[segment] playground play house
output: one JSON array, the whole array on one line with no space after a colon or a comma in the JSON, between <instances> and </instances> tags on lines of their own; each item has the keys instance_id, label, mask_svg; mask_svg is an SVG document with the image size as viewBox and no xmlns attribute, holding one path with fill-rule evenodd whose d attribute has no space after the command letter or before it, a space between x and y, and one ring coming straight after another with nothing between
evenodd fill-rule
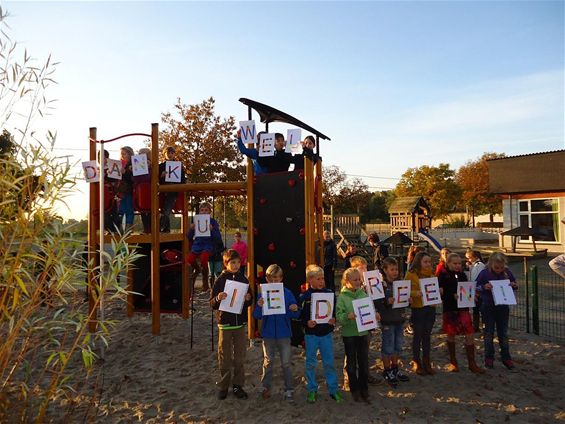
<instances>
[{"instance_id":1,"label":"playground play house","mask_svg":"<svg viewBox=\"0 0 565 424\"><path fill-rule=\"evenodd\" d=\"M159 335L161 330L161 313L180 313L184 319L189 318L190 302L194 288L189 282L190 268L185 259L189 252L187 233L190 227L189 197L203 199L225 196L245 196L247 204L247 232L248 258L247 275L252 293L256 293L257 270L273 263L279 264L285 270L285 286L298 295L300 283L305 281L305 268L307 264L316 263L323 267L322 159L315 163L305 155L303 170L255 175L251 158L247 160L247 181L172 184L164 185L159 184L158 168L159 158L159 124L151 124L151 134L136 133L124 135L111 140L97 140L97 128L91 128L89 135L90 162L96 161L97 145L104 152L104 144L129 136L151 136L151 162L150 183L134 193L135 208L151 214L151 234L128 234L126 243L137 246L142 256L134 269L127 269L128 301L127 312L129 317L138 312L150 312L152 317L152 334ZM98 188L104 185L104 173L100 173L100 181L90 184L88 241L89 263L88 281L93 290L101 284L95 269L101 265L99 252L104 244L111 242L113 235L104 233L104 211L110 206L109 194ZM257 113L267 133L271 122L279 122L300 128L312 134L316 140L316 152L319 158L321 140L331 140L326 135L290 115L267 105L241 97L240 102L247 106L248 120L253 120L253 112ZM159 194L174 191L179 195L174 209L181 217L181 232L160 233L159 216ZM164 252L172 247L183 252L174 264L165 264ZM103 309L91 295L89 305L91 318L96 316L98 306L103 319ZM249 307L249 338L255 337L255 324ZM95 332L97 320L91 319L90 330Z\"/></svg>"}]
</instances>

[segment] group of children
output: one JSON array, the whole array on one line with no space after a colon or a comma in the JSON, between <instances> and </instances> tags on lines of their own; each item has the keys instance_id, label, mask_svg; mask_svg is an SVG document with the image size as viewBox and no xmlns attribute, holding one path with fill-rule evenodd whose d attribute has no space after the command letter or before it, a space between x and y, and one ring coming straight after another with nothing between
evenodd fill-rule
<instances>
[{"instance_id":1,"label":"group of children","mask_svg":"<svg viewBox=\"0 0 565 424\"><path fill-rule=\"evenodd\" d=\"M352 258L351 267L345 270L342 276L340 293L335 304L334 316L326 323L319 323L311 319L312 295L316 293L335 293L326 287L323 268L310 264L306 269L306 288L297 301L292 292L285 287L285 315L263 315L263 298L260 292L253 314L254 319L262 320L261 331L263 350L262 397L267 400L272 394L272 367L276 357L280 356L284 382L284 399L293 400L294 389L290 357L291 353L292 320L299 319L304 330L305 350L305 375L308 403L317 402L319 386L316 381L316 369L319 353L329 394L337 403L345 400L340 392L334 359L333 335L336 325L340 325L345 354L344 369L353 401L370 403L369 392L369 341L371 333L358 330L352 301L368 296L363 281L363 274L367 269L367 261L359 256ZM448 372L459 372L456 356L455 337L463 334L469 370L480 375L486 371L476 364L473 320L468 308L457 308L457 285L459 281L467 281L461 257L454 252L446 255L437 275L443 304L443 330L446 334L449 359ZM399 265L394 258L388 257L380 261L384 298L373 301L381 332L381 355L384 368L383 377L393 387L410 379L399 367L399 360L404 342L405 308L394 308L393 282L399 280ZM482 271L476 275L477 296L481 301L481 312L484 325L484 358L487 369L494 367L494 332L496 326L502 362L509 369L515 368L509 352L507 333L509 309L508 305L494 305L491 280L509 279L513 288L517 288L514 276L506 266L506 257L500 253L493 253ZM243 311L239 314L218 311L219 340L218 351L220 378L218 385L218 399L226 399L231 381L234 396L241 399L249 397L243 388L246 333L243 328L247 320L246 306L251 306L252 295L250 290L246 295ZM425 252L418 252L413 258L405 277L411 283L410 300L411 315L410 320L414 334L412 346L413 372L418 375L435 375L431 360L431 334L435 321L437 307L423 305L419 279L434 277L431 256ZM211 307L218 310L220 302L227 296L224 290L226 279L249 283L241 271L240 254L231 248L222 255L225 269L215 283L210 300ZM283 269L274 263L266 269L265 283L283 282ZM473 252L469 258L476 259L477 252Z\"/></svg>"},{"instance_id":2,"label":"group of children","mask_svg":"<svg viewBox=\"0 0 565 424\"><path fill-rule=\"evenodd\" d=\"M151 151L148 147L140 149L137 155L146 155L149 173L137 176L133 176L132 157L136 154L130 146L123 146L120 150L121 172L121 179L105 178L105 189L111 197L108 208L105 212L105 229L112 231L122 230L129 231L133 226L135 209L134 195L135 191L140 189L142 184L149 184L151 180ZM178 193L168 192L163 194L163 204L161 208L160 227L160 232L170 232L170 219L177 197ZM170 184L165 181L166 161L175 161L176 157L176 148L168 146L163 151L165 161L159 164L159 184ZM145 233L151 233L150 211L140 211L143 227ZM181 184L186 181L185 171L181 169ZM105 169L107 166L108 152L104 150L105 162ZM125 227L123 226L125 217Z\"/></svg>"}]
</instances>

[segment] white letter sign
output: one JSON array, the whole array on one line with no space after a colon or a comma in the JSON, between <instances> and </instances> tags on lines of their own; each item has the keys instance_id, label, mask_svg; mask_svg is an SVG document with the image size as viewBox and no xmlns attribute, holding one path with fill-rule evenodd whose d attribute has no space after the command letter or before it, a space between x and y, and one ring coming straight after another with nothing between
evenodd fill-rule
<instances>
[{"instance_id":1,"label":"white letter sign","mask_svg":"<svg viewBox=\"0 0 565 424\"><path fill-rule=\"evenodd\" d=\"M510 285L510 280L496 280L492 281L488 281L492 284L492 292L495 305L516 305L517 303L514 291Z\"/></svg>"},{"instance_id":2,"label":"white letter sign","mask_svg":"<svg viewBox=\"0 0 565 424\"><path fill-rule=\"evenodd\" d=\"M258 155L261 157L265 157L274 156L275 152L275 134L271 133L265 133L260 135L260 142Z\"/></svg>"},{"instance_id":3,"label":"white letter sign","mask_svg":"<svg viewBox=\"0 0 565 424\"><path fill-rule=\"evenodd\" d=\"M194 214L194 226L195 231L194 238L203 237L211 237L210 220L210 214Z\"/></svg>"},{"instance_id":4,"label":"white letter sign","mask_svg":"<svg viewBox=\"0 0 565 424\"><path fill-rule=\"evenodd\" d=\"M268 284L262 284L261 287L262 297L264 300L262 311L263 315L275 315L286 314L286 310L284 292L284 283L270 283Z\"/></svg>"},{"instance_id":5,"label":"white letter sign","mask_svg":"<svg viewBox=\"0 0 565 424\"><path fill-rule=\"evenodd\" d=\"M334 302L334 293L312 293L311 298L311 310L310 319L314 321L318 324L328 323L333 316Z\"/></svg>"},{"instance_id":6,"label":"white letter sign","mask_svg":"<svg viewBox=\"0 0 565 424\"><path fill-rule=\"evenodd\" d=\"M409 302L411 287L411 280L399 280L393 282L393 296L394 302L392 308L400 308L409 306Z\"/></svg>"},{"instance_id":7,"label":"white letter sign","mask_svg":"<svg viewBox=\"0 0 565 424\"><path fill-rule=\"evenodd\" d=\"M166 161L165 180L166 182L179 183L181 182L181 177L182 167L180 161Z\"/></svg>"},{"instance_id":8,"label":"white letter sign","mask_svg":"<svg viewBox=\"0 0 565 424\"><path fill-rule=\"evenodd\" d=\"M382 276L379 270L374 270L372 271L368 271L363 273L363 277L365 282L366 290L371 299L374 300L380 299L385 297L384 291L382 283Z\"/></svg>"},{"instance_id":9,"label":"white letter sign","mask_svg":"<svg viewBox=\"0 0 565 424\"><path fill-rule=\"evenodd\" d=\"M145 175L149 173L148 163L146 154L139 154L141 155L136 155L132 156L132 170L133 176L136 176Z\"/></svg>"},{"instance_id":10,"label":"white letter sign","mask_svg":"<svg viewBox=\"0 0 565 424\"><path fill-rule=\"evenodd\" d=\"M422 301L424 306L428 306L442 303L439 287L438 280L436 276L431 278L426 278L420 279L420 289L422 293Z\"/></svg>"},{"instance_id":11,"label":"white letter sign","mask_svg":"<svg viewBox=\"0 0 565 424\"><path fill-rule=\"evenodd\" d=\"M122 164L120 160L108 159L107 160L107 176L110 178L120 180L122 179Z\"/></svg>"},{"instance_id":12,"label":"white letter sign","mask_svg":"<svg viewBox=\"0 0 565 424\"><path fill-rule=\"evenodd\" d=\"M458 282L457 293L457 304L458 308L470 308L475 307L475 302L476 282Z\"/></svg>"},{"instance_id":13,"label":"white letter sign","mask_svg":"<svg viewBox=\"0 0 565 424\"><path fill-rule=\"evenodd\" d=\"M300 146L301 136L301 129L289 129L288 131L287 129L286 151L288 152L293 151L291 152L295 153L299 150Z\"/></svg>"},{"instance_id":14,"label":"white letter sign","mask_svg":"<svg viewBox=\"0 0 565 424\"><path fill-rule=\"evenodd\" d=\"M358 331L360 332L375 329L378 327L375 310L374 307L373 302L370 297L364 297L366 298L356 299L352 301L353 311L355 315L356 322Z\"/></svg>"},{"instance_id":15,"label":"white letter sign","mask_svg":"<svg viewBox=\"0 0 565 424\"><path fill-rule=\"evenodd\" d=\"M256 142L256 128L254 119L249 121L239 121L240 129L240 133L241 139L244 144L252 143L255 144Z\"/></svg>"},{"instance_id":16,"label":"white letter sign","mask_svg":"<svg viewBox=\"0 0 565 424\"><path fill-rule=\"evenodd\" d=\"M91 160L91 161L82 162L82 165L84 173L85 179L88 183L99 182L99 178L98 165L96 161L95 160Z\"/></svg>"},{"instance_id":17,"label":"white letter sign","mask_svg":"<svg viewBox=\"0 0 565 424\"><path fill-rule=\"evenodd\" d=\"M243 306L248 289L248 284L243 283L231 280L227 280L225 285L224 292L227 293L227 297L220 302L219 310L233 313L237 314L241 314Z\"/></svg>"}]
</instances>

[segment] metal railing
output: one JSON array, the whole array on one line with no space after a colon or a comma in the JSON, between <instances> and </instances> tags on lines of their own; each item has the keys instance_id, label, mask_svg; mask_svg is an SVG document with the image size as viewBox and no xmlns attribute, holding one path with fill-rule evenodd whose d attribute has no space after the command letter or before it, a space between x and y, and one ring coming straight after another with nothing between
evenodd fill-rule
<instances>
[{"instance_id":1,"label":"metal railing","mask_svg":"<svg viewBox=\"0 0 565 424\"><path fill-rule=\"evenodd\" d=\"M512 328L547 337L559 343L565 343L565 280L550 270L533 265L526 272L519 287L517 295L517 305L510 308L510 319L509 326Z\"/></svg>"}]
</instances>

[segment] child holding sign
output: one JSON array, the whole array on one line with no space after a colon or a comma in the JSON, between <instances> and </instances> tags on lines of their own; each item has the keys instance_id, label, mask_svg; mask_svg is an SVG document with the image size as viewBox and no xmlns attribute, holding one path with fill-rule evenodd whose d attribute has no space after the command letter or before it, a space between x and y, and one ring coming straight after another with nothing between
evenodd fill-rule
<instances>
[{"instance_id":1,"label":"child holding sign","mask_svg":"<svg viewBox=\"0 0 565 424\"><path fill-rule=\"evenodd\" d=\"M307 398L307 403L314 403L317 399L318 386L316 380L317 351L320 350L328 390L332 399L339 403L343 401L343 397L338 390L338 382L334 363L333 340L333 333L335 325L333 302L327 300L319 301L313 299L316 294L331 294L333 300L333 292L324 287L324 275L322 267L311 264L306 269L306 276L308 289L300 296L301 312L301 320L305 330L306 367L305 372L308 393Z\"/></svg>"},{"instance_id":2,"label":"child holding sign","mask_svg":"<svg viewBox=\"0 0 565 424\"><path fill-rule=\"evenodd\" d=\"M119 199L118 214L119 226L121 227L123 217L125 216L125 230L128 231L132 228L134 220L133 191L133 178L131 158L135 154L132 148L128 146L123 146L120 151L121 155L122 171L122 179L119 181L117 189L117 195Z\"/></svg>"},{"instance_id":3,"label":"child holding sign","mask_svg":"<svg viewBox=\"0 0 565 424\"><path fill-rule=\"evenodd\" d=\"M251 305L252 295L248 290L245 294L242 310L238 313L224 311L220 309L221 302L229 296L225 290L227 280L248 284L248 280L240 271L241 262L239 254L234 250L229 249L224 253L223 258L225 269L215 282L210 300L211 307L217 311L217 318L219 331L218 342L218 359L221 379L217 382L218 390L217 398L222 400L227 397L229 386L232 379L232 367L233 369L233 394L240 399L247 399L248 395L243 388L245 380L244 364L247 338L245 325L247 321L247 308ZM235 299L244 294L233 292L229 294Z\"/></svg>"},{"instance_id":4,"label":"child holding sign","mask_svg":"<svg viewBox=\"0 0 565 424\"><path fill-rule=\"evenodd\" d=\"M368 296L361 287L361 273L355 268L349 268L343 273L341 285L342 287L340 294L337 300L336 311L336 317L337 321L342 327L341 329L345 352L345 367L348 377L350 390L354 400L359 403L362 400L369 403L368 386L368 352L369 348L368 335L368 331L359 331L356 321L356 314L354 310L353 303L354 299L368 298Z\"/></svg>"},{"instance_id":5,"label":"child holding sign","mask_svg":"<svg viewBox=\"0 0 565 424\"><path fill-rule=\"evenodd\" d=\"M190 248L190 252L186 261L191 265L193 272L193 278L196 279L196 273L193 271L198 257L200 261L203 283L202 291L205 292L209 290L208 281L208 262L209 258L214 252L222 238L217 221L210 216L209 225L210 236L198 236L196 233L195 223L192 224L187 236L189 241ZM210 215L212 210L211 204L207 202L202 202L199 207L199 214L204 215Z\"/></svg>"},{"instance_id":6,"label":"child holding sign","mask_svg":"<svg viewBox=\"0 0 565 424\"><path fill-rule=\"evenodd\" d=\"M489 258L486 269L481 272L477 278L477 291L480 295L481 303L481 312L484 325L484 340L485 366L492 369L494 365L494 332L496 327L502 362L509 370L515 367L512 360L509 349L508 335L509 305L495 305L492 292L493 285L489 281L502 280L509 280L511 288L516 290L517 286L515 278L510 270L506 267L507 261L505 255L499 252L494 252Z\"/></svg>"},{"instance_id":7,"label":"child holding sign","mask_svg":"<svg viewBox=\"0 0 565 424\"><path fill-rule=\"evenodd\" d=\"M404 340L404 308L393 308L394 301L393 282L398 279L399 273L398 263L393 257L388 257L382 260L382 267L384 275L382 283L385 297L374 301L376 308L379 313L381 326L382 336L381 354L384 367L383 376L392 387L396 387L398 381L409 382L409 377L399 370L398 361Z\"/></svg>"},{"instance_id":8,"label":"child holding sign","mask_svg":"<svg viewBox=\"0 0 565 424\"><path fill-rule=\"evenodd\" d=\"M431 334L435 321L436 310L435 305L424 306L422 298L422 294L420 286L420 279L434 277L431 256L424 252L419 252L415 256L413 261L405 277L406 279L411 281L411 290L410 294L412 314L411 315L411 321L413 329L413 341L412 345L413 363L413 371L420 375L435 374L431 364L430 356L431 346ZM420 360L420 351L423 355L423 361Z\"/></svg>"},{"instance_id":9,"label":"child holding sign","mask_svg":"<svg viewBox=\"0 0 565 424\"><path fill-rule=\"evenodd\" d=\"M478 367L475 361L474 330L471 316L468 307L459 308L457 299L459 295L458 282L467 281L466 275L463 271L461 257L456 253L450 253L447 257L444 269L440 271L438 278L440 289L442 293L443 315L443 330L447 337L447 343L450 362L448 369L449 372L458 372L459 370L455 350L455 335L465 335L465 346L468 362L469 370L474 373L484 373L484 369Z\"/></svg>"},{"instance_id":10,"label":"child holding sign","mask_svg":"<svg viewBox=\"0 0 565 424\"><path fill-rule=\"evenodd\" d=\"M272 364L277 353L280 355L285 387L284 398L291 401L293 398L293 386L291 364L291 345L290 345L292 333L291 326L291 319L299 318L300 312L294 296L290 290L284 287L284 295L278 292L276 295L279 299L284 296L284 307L281 314L263 315L263 309L265 302L265 297L274 296L270 294L265 294L262 289L252 316L256 319L262 319L261 334L263 341L263 351L264 355L263 366L263 372L261 381L263 387L262 396L265 400L270 397L271 393L272 369ZM283 279L283 271L277 264L271 264L266 271L266 279L267 283L280 283Z\"/></svg>"}]
</instances>

